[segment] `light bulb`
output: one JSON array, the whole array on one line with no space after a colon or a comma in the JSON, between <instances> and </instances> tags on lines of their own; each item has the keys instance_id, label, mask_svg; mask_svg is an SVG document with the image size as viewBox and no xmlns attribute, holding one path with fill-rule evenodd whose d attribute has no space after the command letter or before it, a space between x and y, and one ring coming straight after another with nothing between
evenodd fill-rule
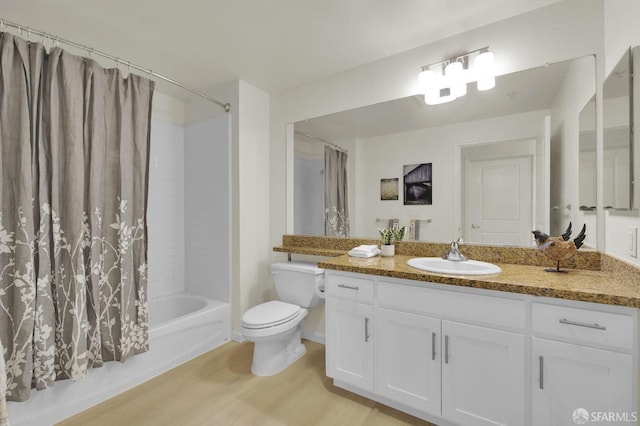
<instances>
[{"instance_id":1,"label":"light bulb","mask_svg":"<svg viewBox=\"0 0 640 426\"><path fill-rule=\"evenodd\" d=\"M487 51L478 55L475 59L474 67L477 78L477 89L481 91L492 89L495 85L495 74L494 57L493 52Z\"/></svg>"},{"instance_id":2,"label":"light bulb","mask_svg":"<svg viewBox=\"0 0 640 426\"><path fill-rule=\"evenodd\" d=\"M428 89L435 84L436 77L433 71L429 69L425 69L419 73L419 91L422 93L426 93Z\"/></svg>"},{"instance_id":3,"label":"light bulb","mask_svg":"<svg viewBox=\"0 0 640 426\"><path fill-rule=\"evenodd\" d=\"M466 95L466 83L463 77L463 66L461 62L456 61L448 64L445 68L445 74L446 86L450 87L451 91L451 95L455 97L460 97Z\"/></svg>"}]
</instances>

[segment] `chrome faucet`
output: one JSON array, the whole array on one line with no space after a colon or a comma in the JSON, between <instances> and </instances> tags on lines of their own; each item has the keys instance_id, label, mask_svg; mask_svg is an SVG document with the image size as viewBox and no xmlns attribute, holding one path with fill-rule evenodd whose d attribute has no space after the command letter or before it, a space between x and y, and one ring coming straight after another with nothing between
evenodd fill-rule
<instances>
[{"instance_id":1,"label":"chrome faucet","mask_svg":"<svg viewBox=\"0 0 640 426\"><path fill-rule=\"evenodd\" d=\"M462 238L459 238L458 241L452 241L450 245L449 252L445 255L442 258L446 260L455 261L466 261L467 257L462 254L459 250L459 242L462 242Z\"/></svg>"}]
</instances>

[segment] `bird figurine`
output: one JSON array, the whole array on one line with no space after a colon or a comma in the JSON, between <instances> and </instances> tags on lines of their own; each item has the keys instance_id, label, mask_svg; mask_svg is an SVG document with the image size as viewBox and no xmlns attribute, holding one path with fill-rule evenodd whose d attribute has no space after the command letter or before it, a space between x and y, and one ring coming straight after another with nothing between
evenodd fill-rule
<instances>
[{"instance_id":1,"label":"bird figurine","mask_svg":"<svg viewBox=\"0 0 640 426\"><path fill-rule=\"evenodd\" d=\"M572 226L571 221L565 232L560 236L551 237L545 233L537 230L532 232L535 238L538 248L549 258L557 262L556 268L551 268L544 270L548 272L567 272L560 270L560 261L567 260L574 256L577 250L582 246L586 236L586 223L582 228L577 237L570 241Z\"/></svg>"}]
</instances>

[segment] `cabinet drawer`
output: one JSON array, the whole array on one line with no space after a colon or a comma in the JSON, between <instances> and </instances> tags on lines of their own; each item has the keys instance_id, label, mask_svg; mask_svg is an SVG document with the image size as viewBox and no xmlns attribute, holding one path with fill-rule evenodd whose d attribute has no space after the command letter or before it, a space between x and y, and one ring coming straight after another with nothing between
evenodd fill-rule
<instances>
[{"instance_id":1,"label":"cabinet drawer","mask_svg":"<svg viewBox=\"0 0 640 426\"><path fill-rule=\"evenodd\" d=\"M418 287L390 282L380 282L378 286L378 306L433 316L463 320L501 327L506 326L513 328L524 329L526 325L526 306L523 301L504 298L429 288Z\"/></svg>"},{"instance_id":2,"label":"cabinet drawer","mask_svg":"<svg viewBox=\"0 0 640 426\"><path fill-rule=\"evenodd\" d=\"M631 350L634 342L634 317L629 314L620 314L586 309L536 303L532 304L532 326L534 333L539 333L560 338L579 342L604 345L616 348Z\"/></svg>"},{"instance_id":3,"label":"cabinet drawer","mask_svg":"<svg viewBox=\"0 0 640 426\"><path fill-rule=\"evenodd\" d=\"M338 275L329 275L327 279L327 295L332 297L366 303L373 304L374 285L372 280L358 278Z\"/></svg>"}]
</instances>

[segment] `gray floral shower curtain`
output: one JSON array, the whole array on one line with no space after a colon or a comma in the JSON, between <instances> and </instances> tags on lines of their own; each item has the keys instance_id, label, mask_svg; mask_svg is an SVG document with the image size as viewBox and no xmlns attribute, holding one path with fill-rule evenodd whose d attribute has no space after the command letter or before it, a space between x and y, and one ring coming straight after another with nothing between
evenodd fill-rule
<instances>
[{"instance_id":1,"label":"gray floral shower curtain","mask_svg":"<svg viewBox=\"0 0 640 426\"><path fill-rule=\"evenodd\" d=\"M146 298L147 238L146 219L151 105L154 85L152 81L133 75L123 78L118 69L103 69L93 60L72 55L58 47L46 52L42 44L25 41L8 33L0 33L0 340L5 349L8 400L22 401L28 399L31 388L44 389L60 379L81 379L89 369L112 360L122 360L148 349L147 306Z\"/></svg>"},{"instance_id":2,"label":"gray floral shower curtain","mask_svg":"<svg viewBox=\"0 0 640 426\"><path fill-rule=\"evenodd\" d=\"M348 192L347 183L347 172L346 168L348 156L346 152L340 151L325 145L324 167L324 196L325 218L325 236L332 236L345 237L349 236Z\"/></svg>"}]
</instances>

